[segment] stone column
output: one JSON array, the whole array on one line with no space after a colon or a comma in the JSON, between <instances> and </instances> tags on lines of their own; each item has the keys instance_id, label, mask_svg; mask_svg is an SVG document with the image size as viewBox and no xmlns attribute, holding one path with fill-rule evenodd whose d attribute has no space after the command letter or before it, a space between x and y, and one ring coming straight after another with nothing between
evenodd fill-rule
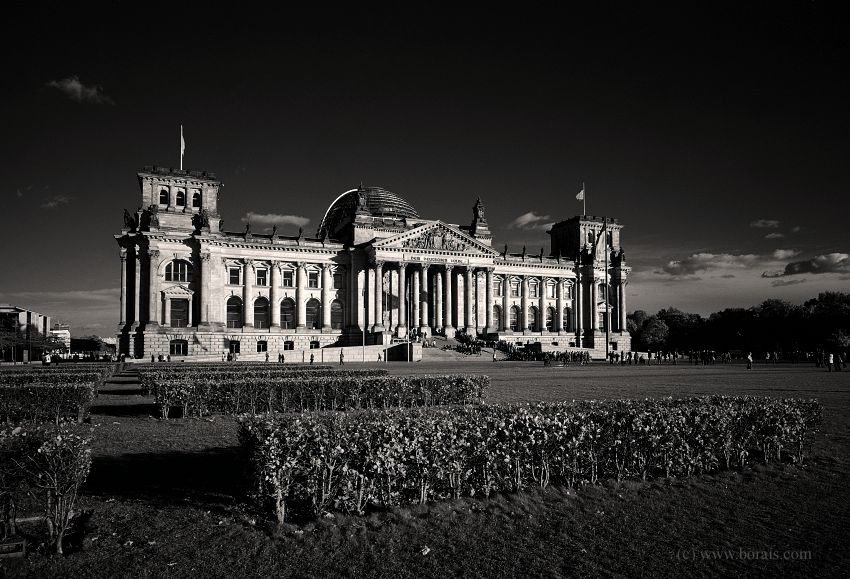
<instances>
[{"instance_id":1,"label":"stone column","mask_svg":"<svg viewBox=\"0 0 850 579\"><path fill-rule=\"evenodd\" d=\"M164 314L163 325L167 327L171 327L171 299L166 296L164 299Z\"/></svg>"},{"instance_id":2,"label":"stone column","mask_svg":"<svg viewBox=\"0 0 850 579\"><path fill-rule=\"evenodd\" d=\"M270 299L270 327L280 327L280 307L278 303L278 298L280 281L279 272L279 264L272 260L270 271L270 289L269 293Z\"/></svg>"},{"instance_id":3,"label":"stone column","mask_svg":"<svg viewBox=\"0 0 850 579\"><path fill-rule=\"evenodd\" d=\"M200 291L200 322L199 326L204 326L209 325L210 319L209 313L210 305L210 294L212 286L211 275L211 255L209 252L201 253L199 264L201 269L200 276L201 281L199 289Z\"/></svg>"},{"instance_id":4,"label":"stone column","mask_svg":"<svg viewBox=\"0 0 850 579\"><path fill-rule=\"evenodd\" d=\"M466 271L465 286L466 293L465 308L465 330L467 334L476 335L473 317L474 295L473 271L473 267L467 267Z\"/></svg>"},{"instance_id":5,"label":"stone column","mask_svg":"<svg viewBox=\"0 0 850 579\"><path fill-rule=\"evenodd\" d=\"M417 326L420 319L420 274L419 269L414 266L412 277L411 306L411 327L414 328Z\"/></svg>"},{"instance_id":6,"label":"stone column","mask_svg":"<svg viewBox=\"0 0 850 579\"><path fill-rule=\"evenodd\" d=\"M383 314L383 261L376 261L374 266L375 284L374 307L374 325L372 329L373 332L381 332L385 331L384 325Z\"/></svg>"},{"instance_id":7,"label":"stone column","mask_svg":"<svg viewBox=\"0 0 850 579\"><path fill-rule=\"evenodd\" d=\"M619 312L620 324L619 331L623 332L627 331L627 318L626 305L625 288L626 284L625 280L621 279L619 283Z\"/></svg>"},{"instance_id":8,"label":"stone column","mask_svg":"<svg viewBox=\"0 0 850 579\"><path fill-rule=\"evenodd\" d=\"M597 312L598 304L598 284L595 275L591 275L590 280L591 293L590 291L591 305L590 303L589 311L591 318L591 329L595 332L598 328L598 310Z\"/></svg>"},{"instance_id":9,"label":"stone column","mask_svg":"<svg viewBox=\"0 0 850 579\"><path fill-rule=\"evenodd\" d=\"M510 276L506 274L503 278L502 290L503 289L502 319L499 322L500 331L508 331L509 327L510 312L509 310L510 306L509 299L510 299L511 283Z\"/></svg>"},{"instance_id":10,"label":"stone column","mask_svg":"<svg viewBox=\"0 0 850 579\"><path fill-rule=\"evenodd\" d=\"M328 265L323 263L321 266L321 290L322 312L322 330L331 330L331 317L330 290L331 283L329 280L329 275L330 271Z\"/></svg>"},{"instance_id":11,"label":"stone column","mask_svg":"<svg viewBox=\"0 0 850 579\"><path fill-rule=\"evenodd\" d=\"M193 327L193 298L190 294L188 301L187 322L187 327Z\"/></svg>"},{"instance_id":12,"label":"stone column","mask_svg":"<svg viewBox=\"0 0 850 579\"><path fill-rule=\"evenodd\" d=\"M159 302L160 298L159 291L159 279L158 274L159 258L160 252L157 250L148 250L149 264L149 303L148 324L152 326L158 325L159 319Z\"/></svg>"},{"instance_id":13,"label":"stone column","mask_svg":"<svg viewBox=\"0 0 850 579\"><path fill-rule=\"evenodd\" d=\"M420 320L420 332L424 335L429 334L428 330L429 326L428 314L429 300L428 275L428 265L423 263L421 266L421 285L422 291L421 295Z\"/></svg>"},{"instance_id":14,"label":"stone column","mask_svg":"<svg viewBox=\"0 0 850 579\"><path fill-rule=\"evenodd\" d=\"M136 248L134 251L134 284L133 309L133 326L136 327L141 323L141 313L140 309L141 305L140 295L141 287L141 263L142 265L140 249Z\"/></svg>"},{"instance_id":15,"label":"stone column","mask_svg":"<svg viewBox=\"0 0 850 579\"><path fill-rule=\"evenodd\" d=\"M484 307L485 311L485 323L484 334L495 333L493 315L493 293L494 279L493 268L486 268L485 295Z\"/></svg>"},{"instance_id":16,"label":"stone column","mask_svg":"<svg viewBox=\"0 0 850 579\"><path fill-rule=\"evenodd\" d=\"M445 333L447 337L452 337L455 330L453 325L452 308L452 274L453 266L447 265L446 267L445 294Z\"/></svg>"},{"instance_id":17,"label":"stone column","mask_svg":"<svg viewBox=\"0 0 850 579\"><path fill-rule=\"evenodd\" d=\"M576 323L575 327L576 331L577 339L576 343L577 347L582 347L583 329L583 281L581 272L578 272L576 279L576 299L575 303Z\"/></svg>"},{"instance_id":18,"label":"stone column","mask_svg":"<svg viewBox=\"0 0 850 579\"><path fill-rule=\"evenodd\" d=\"M306 283L306 278L305 263L301 262L296 262L296 317L297 321L296 325L296 329L304 330L306 327L306 305L305 301Z\"/></svg>"},{"instance_id":19,"label":"stone column","mask_svg":"<svg viewBox=\"0 0 850 579\"><path fill-rule=\"evenodd\" d=\"M254 323L254 306L252 297L253 293L254 271L252 259L245 259L243 270L243 327L253 327Z\"/></svg>"},{"instance_id":20,"label":"stone column","mask_svg":"<svg viewBox=\"0 0 850 579\"><path fill-rule=\"evenodd\" d=\"M397 326L399 337L404 337L406 334L406 282L406 262L399 262L398 266L399 270L399 318Z\"/></svg>"},{"instance_id":21,"label":"stone column","mask_svg":"<svg viewBox=\"0 0 850 579\"><path fill-rule=\"evenodd\" d=\"M555 278L556 284L556 314L555 321L557 333L560 335L564 335L564 322L563 311L564 305L563 292L564 280L561 278Z\"/></svg>"},{"instance_id":22,"label":"stone column","mask_svg":"<svg viewBox=\"0 0 850 579\"><path fill-rule=\"evenodd\" d=\"M434 308L435 328L443 328L444 321L443 318L443 292L442 283L443 273L439 270L435 270L433 278L434 278L434 297L435 303Z\"/></svg>"},{"instance_id":23,"label":"stone column","mask_svg":"<svg viewBox=\"0 0 850 579\"><path fill-rule=\"evenodd\" d=\"M120 310L119 325L123 327L126 323L127 295L127 249L122 247L119 252L119 255L121 263L121 277Z\"/></svg>"},{"instance_id":24,"label":"stone column","mask_svg":"<svg viewBox=\"0 0 850 579\"><path fill-rule=\"evenodd\" d=\"M523 332L527 331L529 319L528 313L529 307L529 295L528 276L523 276L521 284L521 314L519 318L521 329Z\"/></svg>"},{"instance_id":25,"label":"stone column","mask_svg":"<svg viewBox=\"0 0 850 579\"><path fill-rule=\"evenodd\" d=\"M546 321L546 317L548 306L546 299L546 290L545 277L541 276L538 284L539 296L539 303L538 307L540 328L541 332L546 332L549 330L545 327ZM556 320L553 318L553 325Z\"/></svg>"}]
</instances>

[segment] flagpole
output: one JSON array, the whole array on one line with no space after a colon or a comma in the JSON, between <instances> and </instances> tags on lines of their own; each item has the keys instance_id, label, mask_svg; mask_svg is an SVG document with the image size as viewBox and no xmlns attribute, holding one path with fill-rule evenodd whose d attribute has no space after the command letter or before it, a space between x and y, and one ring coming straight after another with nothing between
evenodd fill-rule
<instances>
[{"instance_id":1,"label":"flagpole","mask_svg":"<svg viewBox=\"0 0 850 579\"><path fill-rule=\"evenodd\" d=\"M606 345L605 349L606 355L606 362L609 361L610 327L610 316L609 311L610 291L608 267L608 251L609 251L607 243L607 217L603 217L603 238L605 253L605 323Z\"/></svg>"},{"instance_id":2,"label":"flagpole","mask_svg":"<svg viewBox=\"0 0 850 579\"><path fill-rule=\"evenodd\" d=\"M183 168L183 162L184 148L183 127L181 123L180 128L180 169L182 172Z\"/></svg>"},{"instance_id":3,"label":"flagpole","mask_svg":"<svg viewBox=\"0 0 850 579\"><path fill-rule=\"evenodd\" d=\"M583 216L587 216L586 209L586 189L585 182L583 181L582 185L583 197L582 195L583 207ZM181 130L182 132L182 127Z\"/></svg>"}]
</instances>

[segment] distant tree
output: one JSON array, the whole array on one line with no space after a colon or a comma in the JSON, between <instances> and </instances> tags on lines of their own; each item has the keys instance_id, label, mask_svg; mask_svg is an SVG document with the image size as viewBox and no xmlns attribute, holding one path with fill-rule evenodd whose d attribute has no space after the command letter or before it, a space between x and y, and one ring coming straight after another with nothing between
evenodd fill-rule
<instances>
[{"instance_id":1,"label":"distant tree","mask_svg":"<svg viewBox=\"0 0 850 579\"><path fill-rule=\"evenodd\" d=\"M663 350L667 349L667 343L669 335L669 329L666 323L656 316L651 316L645 323L642 333L642 343L648 350L652 351Z\"/></svg>"},{"instance_id":2,"label":"distant tree","mask_svg":"<svg viewBox=\"0 0 850 579\"><path fill-rule=\"evenodd\" d=\"M657 317L667 325L669 332L666 349L671 350L684 351L705 348L703 332L704 319L698 314L687 313L672 307L658 311Z\"/></svg>"},{"instance_id":3,"label":"distant tree","mask_svg":"<svg viewBox=\"0 0 850 579\"><path fill-rule=\"evenodd\" d=\"M643 345L642 336L643 328L649 316L644 310L636 310L627 316L627 329L631 336L633 349L638 350L646 350L644 343Z\"/></svg>"}]
</instances>

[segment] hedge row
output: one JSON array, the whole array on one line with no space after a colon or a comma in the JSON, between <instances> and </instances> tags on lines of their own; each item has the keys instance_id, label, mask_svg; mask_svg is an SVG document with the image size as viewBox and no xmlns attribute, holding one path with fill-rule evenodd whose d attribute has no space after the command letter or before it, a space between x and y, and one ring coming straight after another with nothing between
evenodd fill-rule
<instances>
[{"instance_id":1,"label":"hedge row","mask_svg":"<svg viewBox=\"0 0 850 579\"><path fill-rule=\"evenodd\" d=\"M146 369L139 372L140 383L144 392L149 395L155 395L160 385L166 387L178 381L190 380L194 383L204 383L210 385L222 384L234 381L249 381L260 382L273 381L280 378L297 379L314 379L322 377L336 377L340 378L384 376L388 374L387 369L369 369L337 370L330 367L312 368L300 366L296 367L277 366L261 368L244 367L240 369L225 368L203 369L185 368Z\"/></svg>"},{"instance_id":2,"label":"hedge row","mask_svg":"<svg viewBox=\"0 0 850 579\"><path fill-rule=\"evenodd\" d=\"M481 403L489 386L489 376L475 375L368 376L351 372L346 375L333 374L314 378L294 377L279 377L263 381L240 379L213 383L205 377L196 379L176 380L155 386L155 398L164 419L168 417L169 409L181 406L184 416L196 415L201 416L214 413L232 415L244 413L327 411L372 408L411 407Z\"/></svg>"},{"instance_id":3,"label":"hedge row","mask_svg":"<svg viewBox=\"0 0 850 579\"><path fill-rule=\"evenodd\" d=\"M41 422L46 421L58 423L64 418L71 418L79 422L83 421L96 395L97 383L89 382L51 383L32 383L0 387L0 418L7 423L20 422Z\"/></svg>"},{"instance_id":4,"label":"hedge row","mask_svg":"<svg viewBox=\"0 0 850 579\"><path fill-rule=\"evenodd\" d=\"M282 523L292 508L318 515L331 509L362 514L367 508L416 503L461 496L486 496L494 492L514 492L530 486L573 485L605 479L645 479L649 477L685 477L745 463L752 454L763 461L786 459L802 461L807 439L821 421L821 406L813 400L713 396L675 400L613 401L417 409L240 417L240 438L243 451L251 461L259 502Z\"/></svg>"},{"instance_id":5,"label":"hedge row","mask_svg":"<svg viewBox=\"0 0 850 579\"><path fill-rule=\"evenodd\" d=\"M15 387L33 384L85 384L92 383L99 384L103 382L108 376L101 372L89 371L68 372L54 371L31 371L27 372L5 373L0 374L0 389L7 387Z\"/></svg>"},{"instance_id":6,"label":"hedge row","mask_svg":"<svg viewBox=\"0 0 850 579\"><path fill-rule=\"evenodd\" d=\"M2 539L16 535L16 523L18 499L25 491L37 495L44 506L50 543L56 554L62 554L62 539L70 524L77 492L89 473L91 461L91 428L62 424L58 425L28 424L0 427L0 517L2 521Z\"/></svg>"}]
</instances>

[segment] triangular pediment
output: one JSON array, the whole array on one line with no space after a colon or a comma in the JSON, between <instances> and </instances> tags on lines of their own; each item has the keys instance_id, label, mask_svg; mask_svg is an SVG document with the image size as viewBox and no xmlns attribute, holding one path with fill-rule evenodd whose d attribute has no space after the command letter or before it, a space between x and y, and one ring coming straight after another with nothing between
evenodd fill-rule
<instances>
[{"instance_id":1,"label":"triangular pediment","mask_svg":"<svg viewBox=\"0 0 850 579\"><path fill-rule=\"evenodd\" d=\"M192 296L194 292L183 285L179 285L175 284L175 285L168 286L161 288L162 293L168 297L177 298L188 298Z\"/></svg>"},{"instance_id":2,"label":"triangular pediment","mask_svg":"<svg viewBox=\"0 0 850 579\"><path fill-rule=\"evenodd\" d=\"M499 255L497 251L459 230L440 221L436 221L419 226L403 233L374 242L372 246L377 249L386 248L401 248L426 251L449 251L468 254L491 255Z\"/></svg>"}]
</instances>

